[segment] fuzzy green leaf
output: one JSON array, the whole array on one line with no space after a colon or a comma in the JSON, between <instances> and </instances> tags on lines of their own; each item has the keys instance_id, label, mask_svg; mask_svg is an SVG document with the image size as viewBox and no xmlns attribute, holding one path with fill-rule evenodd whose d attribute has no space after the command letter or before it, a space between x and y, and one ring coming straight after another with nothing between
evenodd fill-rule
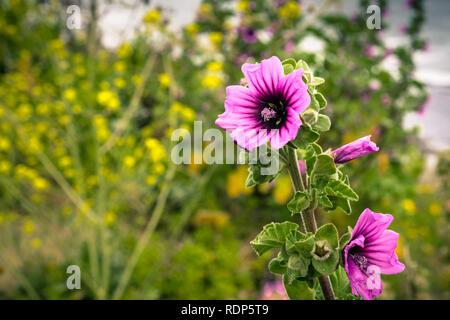
<instances>
[{"instance_id":1,"label":"fuzzy green leaf","mask_svg":"<svg viewBox=\"0 0 450 320\"><path fill-rule=\"evenodd\" d=\"M307 148L309 144L316 142L319 138L319 133L318 133L307 126L305 125L301 125L298 131L297 136L295 139L291 141L294 146L301 149L305 149Z\"/></svg>"},{"instance_id":2,"label":"fuzzy green leaf","mask_svg":"<svg viewBox=\"0 0 450 320\"><path fill-rule=\"evenodd\" d=\"M312 259L312 264L315 270L321 274L324 275L328 275L335 271L339 261L339 251L335 250L330 253L330 254L328 258L323 260L316 259Z\"/></svg>"},{"instance_id":3,"label":"fuzzy green leaf","mask_svg":"<svg viewBox=\"0 0 450 320\"><path fill-rule=\"evenodd\" d=\"M338 180L331 180L328 184L327 188L326 189L327 194L334 196L351 200L356 201L359 199L358 195L347 185L342 181Z\"/></svg>"},{"instance_id":4,"label":"fuzzy green leaf","mask_svg":"<svg viewBox=\"0 0 450 320\"><path fill-rule=\"evenodd\" d=\"M320 107L320 109L322 109L326 107L327 106L327 102L324 96L320 93L316 93L315 95L315 99L317 100Z\"/></svg>"},{"instance_id":5,"label":"fuzzy green leaf","mask_svg":"<svg viewBox=\"0 0 450 320\"><path fill-rule=\"evenodd\" d=\"M336 173L337 171L336 166L332 157L326 154L322 154L318 156L317 155L317 159L314 165L313 173L316 175L332 175Z\"/></svg>"},{"instance_id":6,"label":"fuzzy green leaf","mask_svg":"<svg viewBox=\"0 0 450 320\"><path fill-rule=\"evenodd\" d=\"M316 122L315 122L313 127L318 130L321 131L327 131L329 130L331 126L331 122L328 116L322 114L318 114Z\"/></svg>"},{"instance_id":7,"label":"fuzzy green leaf","mask_svg":"<svg viewBox=\"0 0 450 320\"><path fill-rule=\"evenodd\" d=\"M297 191L292 199L288 202L287 207L292 213L299 213L309 207L310 201L309 195L307 192L303 191Z\"/></svg>"},{"instance_id":8,"label":"fuzzy green leaf","mask_svg":"<svg viewBox=\"0 0 450 320\"><path fill-rule=\"evenodd\" d=\"M329 223L320 227L317 231L315 235L315 237L316 241L325 240L330 244L332 248L337 249L339 246L339 241L338 232L336 228L333 224Z\"/></svg>"},{"instance_id":9,"label":"fuzzy green leaf","mask_svg":"<svg viewBox=\"0 0 450 320\"><path fill-rule=\"evenodd\" d=\"M286 292L290 299L295 300L313 300L315 297L315 292L311 289L308 287L307 283L303 281L295 280L290 284L288 282L287 275L283 276L283 282Z\"/></svg>"},{"instance_id":10,"label":"fuzzy green leaf","mask_svg":"<svg viewBox=\"0 0 450 320\"><path fill-rule=\"evenodd\" d=\"M260 232L253 241L250 242L250 243L257 254L260 256L269 250L275 248L280 248L284 245L286 237L291 230L296 230L298 227L298 225L294 223L286 221L282 223L272 223L264 226L263 231Z\"/></svg>"}]
</instances>

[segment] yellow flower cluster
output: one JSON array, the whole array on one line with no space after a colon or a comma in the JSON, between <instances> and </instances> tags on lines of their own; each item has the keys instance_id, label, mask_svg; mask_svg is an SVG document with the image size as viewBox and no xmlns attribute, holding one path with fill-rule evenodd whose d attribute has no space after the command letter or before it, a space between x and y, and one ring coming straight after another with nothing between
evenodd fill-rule
<instances>
[{"instance_id":1,"label":"yellow flower cluster","mask_svg":"<svg viewBox=\"0 0 450 320\"><path fill-rule=\"evenodd\" d=\"M294 19L300 16L301 12L301 8L299 4L295 1L292 0L287 2L279 9L278 13L281 18L288 19Z\"/></svg>"},{"instance_id":2,"label":"yellow flower cluster","mask_svg":"<svg viewBox=\"0 0 450 320\"><path fill-rule=\"evenodd\" d=\"M202 86L211 90L215 89L223 83L223 75L222 70L223 66L221 62L217 61L212 61L214 62L209 62L206 66L207 71L201 82Z\"/></svg>"},{"instance_id":3,"label":"yellow flower cluster","mask_svg":"<svg viewBox=\"0 0 450 320\"><path fill-rule=\"evenodd\" d=\"M169 74L165 73L162 73L158 75L158 80L162 88L166 88L170 86L171 82L171 78Z\"/></svg>"},{"instance_id":4,"label":"yellow flower cluster","mask_svg":"<svg viewBox=\"0 0 450 320\"><path fill-rule=\"evenodd\" d=\"M35 190L44 190L48 189L49 185L49 182L45 179L39 176L39 175L36 170L33 169L22 164L18 164L14 169L14 175L16 179L21 180L27 180L31 183Z\"/></svg>"},{"instance_id":5,"label":"yellow flower cluster","mask_svg":"<svg viewBox=\"0 0 450 320\"><path fill-rule=\"evenodd\" d=\"M228 174L227 178L226 189L229 196L233 198L238 196L241 194L248 195L253 192L254 187L248 188L247 189L245 185L248 174L247 166L240 166L234 171Z\"/></svg>"},{"instance_id":6,"label":"yellow flower cluster","mask_svg":"<svg viewBox=\"0 0 450 320\"><path fill-rule=\"evenodd\" d=\"M118 98L117 93L114 92L109 90L101 90L97 95L97 102L101 105L105 107L110 110L117 110L120 104L120 102Z\"/></svg>"},{"instance_id":7,"label":"yellow flower cluster","mask_svg":"<svg viewBox=\"0 0 450 320\"><path fill-rule=\"evenodd\" d=\"M158 176L162 175L165 171L165 167L164 163L163 163L166 157L166 150L162 144L156 139L150 137L145 140L145 146L148 151L148 156L151 162L150 174L146 177L146 183L151 186L156 184Z\"/></svg>"},{"instance_id":8,"label":"yellow flower cluster","mask_svg":"<svg viewBox=\"0 0 450 320\"><path fill-rule=\"evenodd\" d=\"M182 120L188 123L193 122L195 119L196 115L195 111L191 108L177 101L171 105L171 106L169 110L169 114L175 116L179 115Z\"/></svg>"},{"instance_id":9,"label":"yellow flower cluster","mask_svg":"<svg viewBox=\"0 0 450 320\"><path fill-rule=\"evenodd\" d=\"M155 24L159 22L160 20L160 13L159 11L155 9L151 9L145 14L143 18L143 22L149 24Z\"/></svg>"},{"instance_id":10,"label":"yellow flower cluster","mask_svg":"<svg viewBox=\"0 0 450 320\"><path fill-rule=\"evenodd\" d=\"M95 126L97 139L100 143L104 143L110 136L110 131L108 127L107 121L104 117L100 115L96 115L93 119L93 122Z\"/></svg>"},{"instance_id":11,"label":"yellow flower cluster","mask_svg":"<svg viewBox=\"0 0 450 320\"><path fill-rule=\"evenodd\" d=\"M217 229L221 229L228 224L229 220L229 216L226 214L222 212L218 211L212 212L204 210L200 210L196 215L194 218L194 224L197 226L206 226L211 227Z\"/></svg>"}]
</instances>

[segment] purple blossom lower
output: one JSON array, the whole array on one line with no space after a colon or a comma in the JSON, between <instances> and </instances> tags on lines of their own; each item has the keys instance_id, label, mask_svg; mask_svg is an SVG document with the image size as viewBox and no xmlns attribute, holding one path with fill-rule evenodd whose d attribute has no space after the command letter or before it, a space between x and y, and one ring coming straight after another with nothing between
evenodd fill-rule
<instances>
[{"instance_id":1,"label":"purple blossom lower","mask_svg":"<svg viewBox=\"0 0 450 320\"><path fill-rule=\"evenodd\" d=\"M281 62L277 57L274 56L266 60L262 60L260 64L243 64L242 69L248 87L235 85L226 88L225 112L217 117L216 124L223 129L229 131L231 136L239 146L251 150L270 141L271 147L275 149L281 148L288 142L296 138L301 122L299 115L310 105L310 97L307 91L307 86L301 78L305 70L299 69L285 76Z\"/></svg>"},{"instance_id":2,"label":"purple blossom lower","mask_svg":"<svg viewBox=\"0 0 450 320\"><path fill-rule=\"evenodd\" d=\"M359 218L352 233L350 241L344 250L345 269L350 281L351 288L353 294L359 295L366 300L370 300L380 295L382 291L382 284L380 274L394 274L402 272L405 266L399 262L395 251L399 234L387 229L393 220L392 215L372 212L370 209L365 209Z\"/></svg>"},{"instance_id":3,"label":"purple blossom lower","mask_svg":"<svg viewBox=\"0 0 450 320\"><path fill-rule=\"evenodd\" d=\"M338 164L347 162L352 160L366 155L379 150L375 143L370 140L371 135L368 135L343 146L331 152L334 157L334 162Z\"/></svg>"}]
</instances>

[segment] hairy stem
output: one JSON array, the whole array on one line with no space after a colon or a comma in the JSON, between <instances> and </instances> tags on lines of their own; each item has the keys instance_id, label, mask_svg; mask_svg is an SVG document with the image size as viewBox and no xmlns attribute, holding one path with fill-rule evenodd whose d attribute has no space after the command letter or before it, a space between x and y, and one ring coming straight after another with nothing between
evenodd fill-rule
<instances>
[{"instance_id":1,"label":"hairy stem","mask_svg":"<svg viewBox=\"0 0 450 320\"><path fill-rule=\"evenodd\" d=\"M286 146L286 152L288 161L287 168L293 184L295 192L300 191L304 191L305 188L298 164L298 160L296 150ZM314 208L309 208L299 215L302 217L303 224L306 230L314 234L317 230L317 226L314 212ZM333 291L330 280L328 276L323 275L319 277L319 283L321 287L325 300L335 300L334 292Z\"/></svg>"}]
</instances>

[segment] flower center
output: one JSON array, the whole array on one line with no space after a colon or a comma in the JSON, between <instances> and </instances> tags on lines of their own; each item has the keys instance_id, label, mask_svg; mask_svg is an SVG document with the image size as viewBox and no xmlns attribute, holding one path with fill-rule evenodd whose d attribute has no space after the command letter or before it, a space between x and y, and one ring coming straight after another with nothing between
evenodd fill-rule
<instances>
[{"instance_id":1,"label":"flower center","mask_svg":"<svg viewBox=\"0 0 450 320\"><path fill-rule=\"evenodd\" d=\"M276 102L269 102L264 104L260 112L261 121L270 129L280 128L283 124L286 117L286 110L281 100Z\"/></svg>"},{"instance_id":2,"label":"flower center","mask_svg":"<svg viewBox=\"0 0 450 320\"><path fill-rule=\"evenodd\" d=\"M266 107L261 111L261 115L262 117L264 122L266 122L270 120L271 118L275 117L277 113L276 112L275 110Z\"/></svg>"},{"instance_id":3,"label":"flower center","mask_svg":"<svg viewBox=\"0 0 450 320\"><path fill-rule=\"evenodd\" d=\"M360 254L356 253L352 255L351 256L354 262L362 272L366 272L367 268L368 261L366 257Z\"/></svg>"}]
</instances>

